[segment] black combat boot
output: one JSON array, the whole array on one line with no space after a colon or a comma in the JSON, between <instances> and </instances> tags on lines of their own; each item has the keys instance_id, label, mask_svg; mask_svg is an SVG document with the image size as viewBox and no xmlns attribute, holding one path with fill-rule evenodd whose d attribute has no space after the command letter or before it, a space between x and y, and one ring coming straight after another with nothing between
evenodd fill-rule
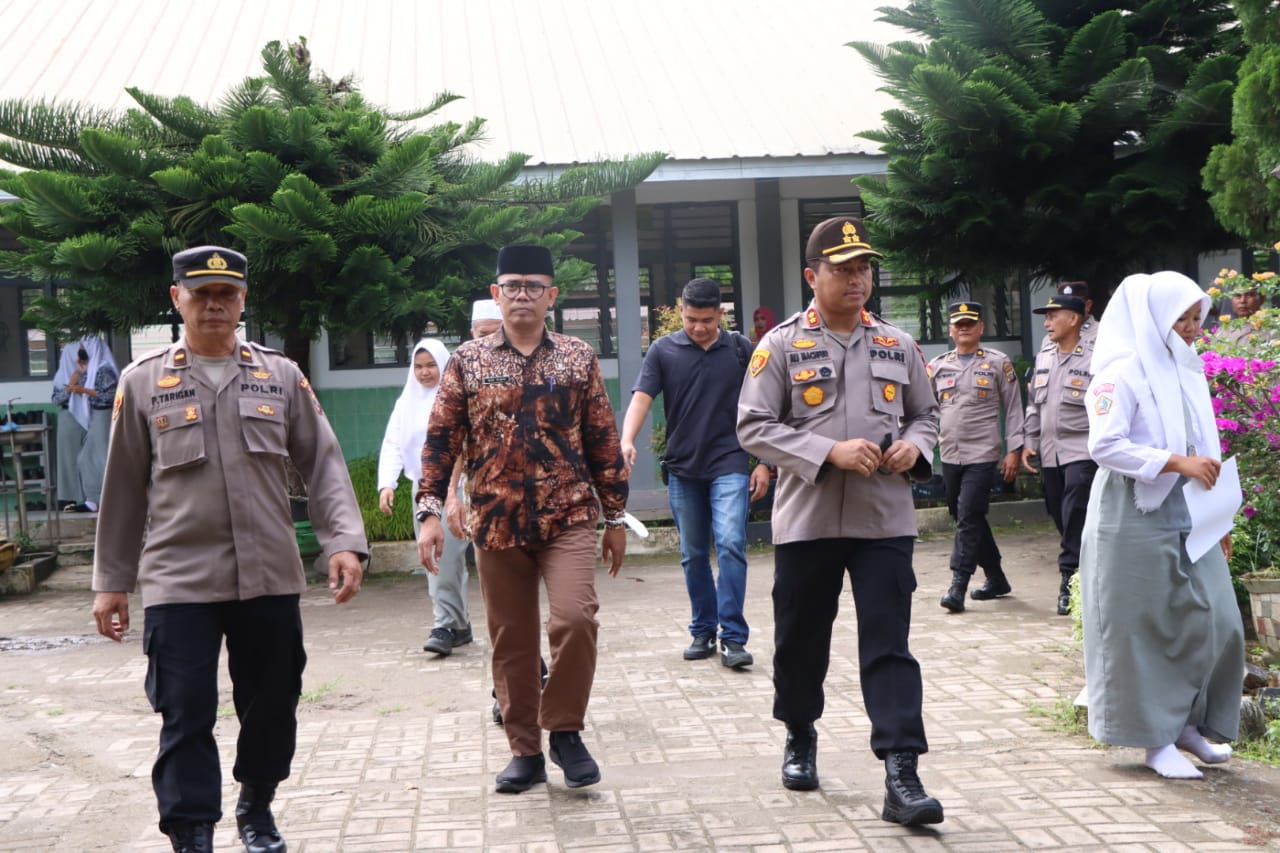
<instances>
[{"instance_id":1,"label":"black combat boot","mask_svg":"<svg viewBox=\"0 0 1280 853\"><path fill-rule=\"evenodd\" d=\"M270 807L276 788L275 784L254 784L242 783L240 796L235 809L235 815L240 837L245 846L246 853L286 853L287 847L276 826Z\"/></svg>"},{"instance_id":2,"label":"black combat boot","mask_svg":"<svg viewBox=\"0 0 1280 853\"><path fill-rule=\"evenodd\" d=\"M970 592L970 597L975 600L989 600L1006 595L1011 592L1011 587L1006 576L1000 568L986 570L986 580L983 586Z\"/></svg>"},{"instance_id":3,"label":"black combat boot","mask_svg":"<svg viewBox=\"0 0 1280 853\"><path fill-rule=\"evenodd\" d=\"M964 612L965 607L964 600L971 575L961 571L953 569L951 586L940 602L941 606L954 613Z\"/></svg>"},{"instance_id":4,"label":"black combat boot","mask_svg":"<svg viewBox=\"0 0 1280 853\"><path fill-rule=\"evenodd\" d=\"M1057 615L1070 615L1070 583L1071 579L1075 573L1075 569L1061 570L1061 580L1057 604Z\"/></svg>"},{"instance_id":5,"label":"black combat boot","mask_svg":"<svg viewBox=\"0 0 1280 853\"><path fill-rule=\"evenodd\" d=\"M205 822L191 823L183 823L171 824L163 830L170 839L174 853L213 853L214 824Z\"/></svg>"},{"instance_id":6,"label":"black combat boot","mask_svg":"<svg viewBox=\"0 0 1280 853\"><path fill-rule=\"evenodd\" d=\"M939 801L927 795L917 773L918 755L915 751L899 751L888 752L885 759L886 775L886 793L882 814L884 820L910 826L943 822L943 808Z\"/></svg>"},{"instance_id":7,"label":"black combat boot","mask_svg":"<svg viewBox=\"0 0 1280 853\"><path fill-rule=\"evenodd\" d=\"M807 791L817 789L819 784L816 768L816 729L812 724L792 726L788 723L788 732L784 749L784 759L782 767L782 782L785 788L792 790Z\"/></svg>"}]
</instances>

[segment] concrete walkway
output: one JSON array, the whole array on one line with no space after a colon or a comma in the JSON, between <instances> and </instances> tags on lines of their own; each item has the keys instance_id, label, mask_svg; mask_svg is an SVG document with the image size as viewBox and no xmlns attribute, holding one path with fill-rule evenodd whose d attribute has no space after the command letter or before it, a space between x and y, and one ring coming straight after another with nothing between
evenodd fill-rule
<instances>
[{"instance_id":1,"label":"concrete walkway","mask_svg":"<svg viewBox=\"0 0 1280 853\"><path fill-rule=\"evenodd\" d=\"M752 554L747 610L757 665L746 673L726 670L715 660L684 662L688 608L678 561L669 556L636 558L614 580L601 573L601 650L585 739L603 767L601 784L571 792L553 766L550 783L518 796L494 794L493 777L510 757L501 730L490 721L488 640L441 659L421 652L430 617L424 579L403 574L375 575L354 603L335 608L321 586L303 598L309 656L294 773L281 789L276 812L292 853L336 851L702 851L1090 850L1217 851L1280 849L1280 770L1236 759L1197 782L1164 781L1143 767L1139 750L1105 749L1066 727L1083 672L1067 618L1055 616L1055 537L1041 527L1000 536L1015 595L952 616L937 605L948 579L949 537L936 535L918 544L913 650L923 665L929 752L920 763L927 789L945 804L946 822L935 828L910 830L879 820L884 772L867 747L869 729L857 683L855 617L847 605L836 623L825 718L818 722L820 791L795 794L778 782L784 728L771 718L772 552ZM159 724L144 698L140 611L126 643L114 646L93 634L85 575L57 573L44 591L0 603L0 824L0 850L167 851L158 831L149 777ZM242 850L235 836L230 765L236 730L225 666L218 736L224 759L224 817L216 836L218 851ZM475 583L471 598L477 638L487 637Z\"/></svg>"}]
</instances>

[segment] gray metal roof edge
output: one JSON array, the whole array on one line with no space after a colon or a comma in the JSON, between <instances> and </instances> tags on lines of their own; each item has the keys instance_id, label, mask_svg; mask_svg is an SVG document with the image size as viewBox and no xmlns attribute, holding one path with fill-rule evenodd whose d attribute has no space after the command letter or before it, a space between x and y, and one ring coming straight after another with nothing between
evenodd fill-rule
<instances>
[{"instance_id":1,"label":"gray metal roof edge","mask_svg":"<svg viewBox=\"0 0 1280 853\"><path fill-rule=\"evenodd\" d=\"M782 178L825 177L840 177L857 174L884 174L887 170L888 156L868 154L832 154L817 156L724 158L720 159L666 160L646 179L645 183ZM545 179L553 178L574 164L543 164L526 166L522 173L523 177Z\"/></svg>"}]
</instances>

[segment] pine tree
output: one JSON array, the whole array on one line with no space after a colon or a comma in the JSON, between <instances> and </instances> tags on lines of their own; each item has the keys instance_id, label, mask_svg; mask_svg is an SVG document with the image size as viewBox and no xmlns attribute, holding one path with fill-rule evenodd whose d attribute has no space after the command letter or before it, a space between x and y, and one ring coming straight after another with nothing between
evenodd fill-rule
<instances>
[{"instance_id":1,"label":"pine tree","mask_svg":"<svg viewBox=\"0 0 1280 853\"><path fill-rule=\"evenodd\" d=\"M70 282L56 297L39 300L29 318L51 334L131 330L169 317L170 256L186 246L215 243L242 250L250 258L249 312L263 328L284 338L286 352L306 368L309 345L325 327L339 335L354 329L411 336L431 322L448 329L464 329L468 302L492 276L493 249L511 241L537 242L557 252L580 234L568 229L611 191L639 184L662 160L658 154L570 169L554 180L517 183L528 156L516 152L494 163L474 159L468 148L482 137L484 120L419 125L458 96L446 92L415 113L391 113L365 101L350 77L336 80L312 70L304 39L294 46L271 42L262 51L264 76L245 79L213 107L128 89L138 107L115 115L77 103L0 102L0 159L30 171L0 173L0 187L22 199L0 210L0 223L16 233L28 251L0 253L0 269L41 281ZM581 263L570 260L559 270L570 279L582 276Z\"/></svg>"},{"instance_id":2,"label":"pine tree","mask_svg":"<svg viewBox=\"0 0 1280 853\"><path fill-rule=\"evenodd\" d=\"M1125 272L1154 265L1186 266L1198 251L1226 244L1228 235L1212 225L1198 173L1211 146L1227 137L1239 41L1226 0L1178 0L1062 3L1051 0L919 0L902 9L881 8L882 18L926 39L883 46L862 42L850 44L872 64L902 107L884 114L885 128L862 135L881 144L889 159L887 175L858 179L869 209L869 225L895 273L915 276L940 288L959 283L1022 283L1041 276L1118 281Z\"/></svg>"},{"instance_id":3,"label":"pine tree","mask_svg":"<svg viewBox=\"0 0 1280 853\"><path fill-rule=\"evenodd\" d=\"M1203 172L1205 188L1211 193L1210 202L1219 222L1225 227L1239 234L1252 246L1270 246L1280 239L1280 157L1280 18L1271 0L1235 0L1234 4L1243 27L1244 39L1249 49L1240 69L1234 102L1232 142L1214 147Z\"/></svg>"}]
</instances>

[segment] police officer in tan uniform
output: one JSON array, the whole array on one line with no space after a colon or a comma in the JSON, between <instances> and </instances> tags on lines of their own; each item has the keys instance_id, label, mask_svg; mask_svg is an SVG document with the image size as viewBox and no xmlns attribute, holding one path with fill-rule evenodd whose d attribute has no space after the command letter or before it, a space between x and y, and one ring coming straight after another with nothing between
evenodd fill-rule
<instances>
[{"instance_id":1,"label":"police officer in tan uniform","mask_svg":"<svg viewBox=\"0 0 1280 853\"><path fill-rule=\"evenodd\" d=\"M1084 318L1080 326L1079 335L1082 343L1087 347L1091 348L1096 338L1098 330L1098 320L1094 319L1093 309L1094 303L1090 295L1090 285L1084 281L1062 281L1057 286L1057 294L1061 296L1074 296L1082 300L1084 304ZM1047 335L1042 342L1041 349L1046 350L1052 349L1057 346Z\"/></svg>"},{"instance_id":2,"label":"police officer in tan uniform","mask_svg":"<svg viewBox=\"0 0 1280 853\"><path fill-rule=\"evenodd\" d=\"M1002 569L1001 555L987 520L990 495L997 473L1007 482L1016 478L1023 438L1023 409L1016 371L1010 358L998 350L982 347L982 304L968 301L949 305L950 333L957 347L931 360L927 369L941 409L940 451L949 510L957 525L951 559L952 583L939 604L952 612L963 612L965 593L977 566L983 566L987 583L971 592L973 600L987 600L1008 594L1012 589ZM1009 452L1003 452L1006 441L1001 436L1001 414Z\"/></svg>"},{"instance_id":3,"label":"police officer in tan uniform","mask_svg":"<svg viewBox=\"0 0 1280 853\"><path fill-rule=\"evenodd\" d=\"M247 258L231 249L204 245L173 256L172 302L185 321L182 340L138 359L122 373L117 392L95 548L93 613L99 632L118 643L130 626L129 594L139 589L143 611L143 649L149 658L145 693L162 719L159 751L151 773L163 831L176 851L211 852L214 825L221 819L221 770L214 730L218 709L218 658L225 637L239 731L233 775L243 785L235 811L240 835L248 853L280 853L286 849L269 808L278 783L289 775L296 737L296 710L305 660L299 602L306 582L285 491L285 461L291 458L309 487L309 515L329 560L329 586L337 603L349 601L360 589L368 546L342 451L305 376L284 354L241 340L236 333L248 285Z\"/></svg>"},{"instance_id":4,"label":"police officer in tan uniform","mask_svg":"<svg viewBox=\"0 0 1280 853\"><path fill-rule=\"evenodd\" d=\"M819 223L807 242L804 277L815 293L812 306L768 332L753 352L738 404L738 436L747 452L777 464L779 476L772 518L775 564L773 595L775 621L774 716L788 726L782 771L783 786L797 791L818 788L815 721L822 716L832 630L847 573L857 614L861 686L872 727L870 746L887 767L883 819L912 826L943 821L942 804L926 794L917 772L918 754L928 751L921 711L921 673L908 645L911 593L917 587L911 560L917 528L908 475L928 480L938 428L938 410L918 347L908 334L865 311L873 283L871 258L882 257L869 246L860 219L841 217Z\"/></svg>"},{"instance_id":5,"label":"police officer in tan uniform","mask_svg":"<svg viewBox=\"0 0 1280 853\"><path fill-rule=\"evenodd\" d=\"M1081 328L1087 316L1085 302L1077 296L1054 295L1045 306L1032 311L1045 316L1044 325L1052 347L1038 352L1029 386L1022 454L1023 468L1040 475L1047 509L1061 535L1058 563L1061 577L1057 606L1058 615L1069 614L1069 582L1079 566L1080 542L1092 481L1098 467L1087 451L1089 429L1085 393L1092 377L1090 365L1094 340L1082 338ZM1030 460L1038 454L1040 469L1033 467Z\"/></svg>"}]
</instances>

